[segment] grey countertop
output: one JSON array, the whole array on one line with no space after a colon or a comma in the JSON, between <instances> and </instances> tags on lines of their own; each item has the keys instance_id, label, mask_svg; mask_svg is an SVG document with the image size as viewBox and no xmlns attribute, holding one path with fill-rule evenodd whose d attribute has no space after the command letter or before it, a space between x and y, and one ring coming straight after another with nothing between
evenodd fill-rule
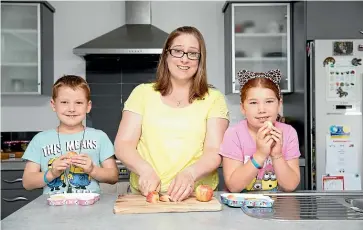
<instances>
[{"instance_id":1,"label":"grey countertop","mask_svg":"<svg viewBox=\"0 0 363 230\"><path fill-rule=\"evenodd\" d=\"M293 221L277 220L265 220L253 218L245 215L240 208L230 208L224 205L222 211L218 212L201 212L179 213L136 214L113 214L113 205L116 199L116 194L102 194L99 202L91 206L48 206L46 203L46 196L43 195L3 220L1 224L4 229L14 229L18 230L27 229L45 230L84 229L130 229L141 230L139 229L178 230L192 229L207 230L235 230L240 229L259 230L267 228L272 230L291 229L306 229L333 230L337 229L362 230L363 220L329 220L325 221L321 220L310 220L306 221L298 220ZM219 192L215 195L219 197Z\"/></svg>"},{"instance_id":2,"label":"grey countertop","mask_svg":"<svg viewBox=\"0 0 363 230\"><path fill-rule=\"evenodd\" d=\"M14 159L4 160L1 160L1 170L24 170L26 161L18 158Z\"/></svg>"},{"instance_id":3,"label":"grey countertop","mask_svg":"<svg viewBox=\"0 0 363 230\"><path fill-rule=\"evenodd\" d=\"M1 160L1 170L24 170L26 161L22 159L18 158L14 159ZM117 160L116 161L117 164L121 164L121 161Z\"/></svg>"},{"instance_id":4,"label":"grey countertop","mask_svg":"<svg viewBox=\"0 0 363 230\"><path fill-rule=\"evenodd\" d=\"M27 162L21 159L13 159L11 160L2 160L1 163L1 170L24 170L25 164ZM305 166L305 160L304 158L300 158L299 161L300 166ZM121 163L118 159L117 162L118 164L122 164Z\"/></svg>"}]
</instances>

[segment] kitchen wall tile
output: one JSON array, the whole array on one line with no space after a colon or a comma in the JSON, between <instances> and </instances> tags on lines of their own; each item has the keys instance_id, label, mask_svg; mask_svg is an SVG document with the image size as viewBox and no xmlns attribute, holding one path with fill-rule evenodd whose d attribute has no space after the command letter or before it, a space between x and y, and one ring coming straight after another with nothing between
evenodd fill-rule
<instances>
[{"instance_id":1,"label":"kitchen wall tile","mask_svg":"<svg viewBox=\"0 0 363 230\"><path fill-rule=\"evenodd\" d=\"M121 95L121 83L89 83L90 88L91 92L91 95Z\"/></svg>"}]
</instances>

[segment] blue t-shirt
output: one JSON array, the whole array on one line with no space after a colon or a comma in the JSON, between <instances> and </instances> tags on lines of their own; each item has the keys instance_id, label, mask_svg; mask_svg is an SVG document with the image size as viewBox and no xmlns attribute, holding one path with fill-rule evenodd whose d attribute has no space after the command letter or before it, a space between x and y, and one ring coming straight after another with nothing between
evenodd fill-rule
<instances>
[{"instance_id":1,"label":"blue t-shirt","mask_svg":"<svg viewBox=\"0 0 363 230\"><path fill-rule=\"evenodd\" d=\"M82 143L81 153L85 153L91 158L95 165L100 166L103 161L113 156L114 154L114 147L106 133L100 130L88 127L83 131L72 134L59 134L59 141L57 130L53 129L41 132L36 135L29 144L22 158L31 161L40 165L42 173L43 172L50 168L53 161L62 155L64 155L71 151L73 151L79 154L82 139L84 133L84 138ZM88 175L79 167L72 166L59 177L53 180L43 188L43 194L65 193L68 188L68 183L67 178L69 181L69 185L72 186L72 192L91 192L100 193L99 183Z\"/></svg>"}]
</instances>

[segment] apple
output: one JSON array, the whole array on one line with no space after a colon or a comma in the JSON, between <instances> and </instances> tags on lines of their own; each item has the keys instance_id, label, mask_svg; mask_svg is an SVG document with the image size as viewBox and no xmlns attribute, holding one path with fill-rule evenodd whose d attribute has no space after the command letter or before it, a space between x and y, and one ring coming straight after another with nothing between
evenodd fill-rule
<instances>
[{"instance_id":1,"label":"apple","mask_svg":"<svg viewBox=\"0 0 363 230\"><path fill-rule=\"evenodd\" d=\"M265 125L269 126L267 127L271 129L272 129L273 125L274 124L270 121L265 121L264 124Z\"/></svg>"},{"instance_id":2,"label":"apple","mask_svg":"<svg viewBox=\"0 0 363 230\"><path fill-rule=\"evenodd\" d=\"M146 201L150 203L157 203L159 200L159 193L155 191L151 192L150 191L146 197Z\"/></svg>"},{"instance_id":3,"label":"apple","mask_svg":"<svg viewBox=\"0 0 363 230\"><path fill-rule=\"evenodd\" d=\"M170 202L171 201L171 197L168 195L160 195L160 201L165 202Z\"/></svg>"},{"instance_id":4,"label":"apple","mask_svg":"<svg viewBox=\"0 0 363 230\"><path fill-rule=\"evenodd\" d=\"M196 196L197 200L203 202L207 202L211 200L213 196L213 189L208 185L199 185L196 189Z\"/></svg>"},{"instance_id":5,"label":"apple","mask_svg":"<svg viewBox=\"0 0 363 230\"><path fill-rule=\"evenodd\" d=\"M71 158L76 155L78 154L76 152L70 151L72 152L68 152L67 155L70 159Z\"/></svg>"}]
</instances>

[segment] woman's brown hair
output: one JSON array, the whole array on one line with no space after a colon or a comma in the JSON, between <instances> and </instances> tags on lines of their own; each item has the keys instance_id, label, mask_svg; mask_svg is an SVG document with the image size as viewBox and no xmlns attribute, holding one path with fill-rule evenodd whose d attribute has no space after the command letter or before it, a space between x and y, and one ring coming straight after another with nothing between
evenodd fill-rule
<instances>
[{"instance_id":1,"label":"woman's brown hair","mask_svg":"<svg viewBox=\"0 0 363 230\"><path fill-rule=\"evenodd\" d=\"M204 39L202 35L199 30L193 27L189 26L184 26L178 28L170 33L164 45L162 53L159 62L156 75L156 81L154 85L154 89L160 92L163 96L167 95L171 93L172 87L170 79L170 72L167 65L168 50L172 44L175 38L181 35L185 34L189 34L194 36L198 40L200 49L200 55L198 67L196 74L194 75L189 95L189 103L191 103L196 99L202 99L208 91L209 86L207 82L206 63L206 48Z\"/></svg>"}]
</instances>

